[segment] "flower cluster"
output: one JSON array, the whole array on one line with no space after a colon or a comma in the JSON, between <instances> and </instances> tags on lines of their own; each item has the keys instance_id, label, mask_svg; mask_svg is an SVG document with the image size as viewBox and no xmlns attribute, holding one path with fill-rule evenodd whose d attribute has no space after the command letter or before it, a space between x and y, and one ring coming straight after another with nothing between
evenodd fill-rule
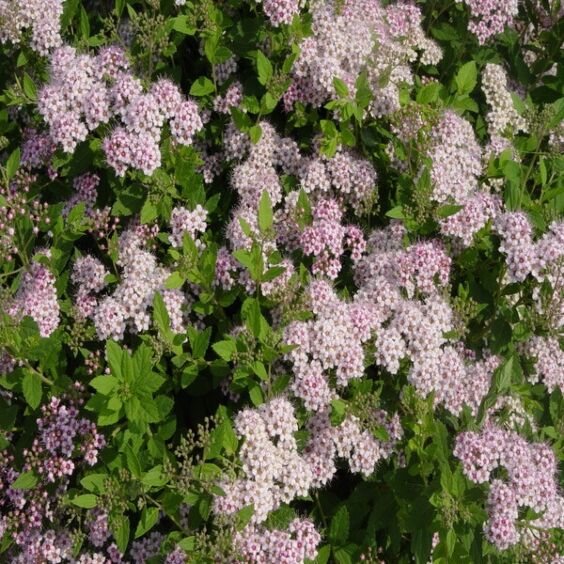
<instances>
[{"instance_id":1,"label":"flower cluster","mask_svg":"<svg viewBox=\"0 0 564 564\"><path fill-rule=\"evenodd\" d=\"M57 329L60 319L60 311L55 284L55 277L44 264L34 261L22 277L21 283L13 300L9 305L8 312L12 317L19 318L26 316L31 316L37 324L41 337L48 337Z\"/></svg>"},{"instance_id":2,"label":"flower cluster","mask_svg":"<svg viewBox=\"0 0 564 564\"><path fill-rule=\"evenodd\" d=\"M143 92L142 82L129 72L129 63L124 51L115 46L105 47L95 56L78 54L71 46L64 46L56 50L51 58L50 81L38 94L38 108L49 128L49 136L67 152L73 152L77 144L85 140L89 132L115 118L120 122L103 142L103 149L109 164L120 177L130 168L139 169L149 176L160 166L161 158L159 143L164 122L169 119L172 138L177 142L186 145L192 145L194 135L204 127L195 101L184 99L177 87L168 79L162 78L152 85L149 92Z\"/></svg>"},{"instance_id":3,"label":"flower cluster","mask_svg":"<svg viewBox=\"0 0 564 564\"><path fill-rule=\"evenodd\" d=\"M451 216L440 220L440 228L442 234L452 237L464 247L468 247L472 244L474 236L480 230L485 227L487 223L495 220L501 211L502 205L499 197L484 191L477 191L466 199L459 202L464 208Z\"/></svg>"},{"instance_id":4,"label":"flower cluster","mask_svg":"<svg viewBox=\"0 0 564 564\"><path fill-rule=\"evenodd\" d=\"M508 89L507 76L504 70L500 65L489 63L485 66L482 76L482 88L487 102L491 109L486 118L488 123L490 135L499 134L509 135L518 133L520 131L527 131L528 128L526 120L520 116L515 108L511 94Z\"/></svg>"},{"instance_id":5,"label":"flower cluster","mask_svg":"<svg viewBox=\"0 0 564 564\"><path fill-rule=\"evenodd\" d=\"M491 483L488 499L488 511L489 519L484 528L486 538L502 550L517 543L521 535L517 523L520 508L529 507L544 516L531 522L531 526L543 528L561 528L564 524L564 499L558 494L558 485L555 477L557 465L554 454L549 447L541 443L530 443L513 431L506 431L491 425L479 433L473 432L464 432L457 437L454 453L461 461L464 474L471 480L478 483ZM507 480L492 479L492 473L501 466L507 472ZM522 526L527 527L526 521Z\"/></svg>"},{"instance_id":6,"label":"flower cluster","mask_svg":"<svg viewBox=\"0 0 564 564\"><path fill-rule=\"evenodd\" d=\"M312 269L313 274L323 273L333 280L337 277L341 268L340 258L346 247L350 249L352 260L356 262L360 259L365 247L365 243L362 232L357 226L345 226L341 225L342 213L339 205L335 200L323 199L318 202L314 208L312 225L305 228L300 237L300 242L303 252L307 255L313 255L315 258Z\"/></svg>"},{"instance_id":7,"label":"flower cluster","mask_svg":"<svg viewBox=\"0 0 564 564\"><path fill-rule=\"evenodd\" d=\"M555 337L549 337L533 336L524 346L524 354L535 359L534 371L530 378L531 382L536 383L541 379L549 391L551 392L558 388L564 393L564 351Z\"/></svg>"},{"instance_id":8,"label":"flower cluster","mask_svg":"<svg viewBox=\"0 0 564 564\"><path fill-rule=\"evenodd\" d=\"M123 270L120 283L111 295L103 297L95 306L92 315L99 339L105 339L111 337L117 340L122 340L126 329L135 332L147 330L151 324L151 318L148 310L152 306L155 293L161 293L170 318L171 329L178 333L184 331L184 310L187 304L186 296L178 289L164 289L164 283L170 274L167 269L159 265L155 256L144 249L146 242L145 232L142 227L133 226L128 230L123 232L119 241L119 264Z\"/></svg>"},{"instance_id":9,"label":"flower cluster","mask_svg":"<svg viewBox=\"0 0 564 564\"><path fill-rule=\"evenodd\" d=\"M251 564L266 564L270 562L279 562L283 564L300 564L306 560L315 560L317 556L317 547L322 539L311 520L295 518L289 525L287 530L270 530L260 527L253 526L245 528L242 532L237 534L235 538L235 543L245 561Z\"/></svg>"},{"instance_id":10,"label":"flower cluster","mask_svg":"<svg viewBox=\"0 0 564 564\"><path fill-rule=\"evenodd\" d=\"M16 545L21 551L12 562L35 562L39 558L48 562L59 562L64 558L70 558L71 538L65 530L57 531L50 529L59 518L62 510L57 498L49 495L49 485L55 483L61 497L68 487L68 479L80 465L93 466L97 462L100 449L107 445L104 436L98 432L96 425L78 413L83 400L67 397L52 397L49 403L41 407L41 417L37 419L37 434L29 448L23 450L24 463L21 474L14 469L13 461L3 453L0 463L0 506L4 520L0 522L0 531L4 527L11 532ZM36 476L38 481L30 488L22 489L10 486L24 473ZM75 384L73 393L84 393L81 385Z\"/></svg>"},{"instance_id":11,"label":"flower cluster","mask_svg":"<svg viewBox=\"0 0 564 564\"><path fill-rule=\"evenodd\" d=\"M450 259L436 242L418 243L405 250L401 247L403 230L393 225L385 229L376 231L369 237L368 244L369 253L359 262L356 273L359 290L355 298L365 313L369 310L376 321L374 328L376 335L376 362L394 375L398 372L402 358L410 358L412 364L407 378L423 396L433 392L435 405L442 405L455 414L459 414L465 404L475 413L489 389L492 373L498 365L499 359L484 352L484 359L475 361L461 342L451 344L444 334L454 330L454 314L449 304L440 296L439 289L448 283L450 270ZM397 289L403 286L410 299L405 299Z\"/></svg>"},{"instance_id":12,"label":"flower cluster","mask_svg":"<svg viewBox=\"0 0 564 564\"><path fill-rule=\"evenodd\" d=\"M293 18L299 11L299 0L263 0L263 9L265 14L269 19L270 23L275 27L279 27L282 24L290 24Z\"/></svg>"},{"instance_id":13,"label":"flower cluster","mask_svg":"<svg viewBox=\"0 0 564 564\"><path fill-rule=\"evenodd\" d=\"M184 234L188 234L193 240L196 240L197 234L205 232L206 226L207 211L201 206L197 205L195 209L191 211L183 207L177 207L172 210L170 223L172 232L169 238L173 247L181 247Z\"/></svg>"},{"instance_id":14,"label":"flower cluster","mask_svg":"<svg viewBox=\"0 0 564 564\"><path fill-rule=\"evenodd\" d=\"M328 371L334 371L337 387L344 387L352 378L360 378L364 371L365 355L363 345L370 338L377 321L370 309L362 307L365 304L341 301L328 283L320 280L312 283L309 290L311 308L315 315L313 320L294 322L286 328L284 339L285 343L296 347L286 355L293 365L294 379L291 387L295 395L303 400L308 409L319 410L327 406L335 395L329 384Z\"/></svg>"},{"instance_id":15,"label":"flower cluster","mask_svg":"<svg viewBox=\"0 0 564 564\"><path fill-rule=\"evenodd\" d=\"M420 51L423 64L436 64L441 58L441 50L434 42L425 36L421 26L421 13L416 6L406 3L394 4L385 8L378 2L369 2L365 0L348 0L341 8L336 1L319 1L312 6L313 36L307 38L300 44L300 54L292 69L293 81L283 98L288 111L296 101L319 106L328 99L335 98L334 77L345 83L351 95L355 95L356 81L362 70L366 70L374 97L369 110L375 116L386 115L399 108L399 86L404 83L412 83L413 78L409 63L416 60Z\"/></svg>"},{"instance_id":16,"label":"flower cluster","mask_svg":"<svg viewBox=\"0 0 564 564\"><path fill-rule=\"evenodd\" d=\"M10 42L17 45L21 42L23 33L26 29L31 29L31 47L41 55L47 56L54 48L61 46L62 40L60 34L60 19L63 12L63 0L1 0L0 5L0 43Z\"/></svg>"},{"instance_id":17,"label":"flower cluster","mask_svg":"<svg viewBox=\"0 0 564 564\"><path fill-rule=\"evenodd\" d=\"M462 118L452 111L448 110L443 113L436 126L430 132L428 155L432 160L432 167L430 173L433 186L432 198L439 203L451 201L458 203L464 200L477 189L479 176L482 168L481 164L482 150L478 144L472 127L469 122Z\"/></svg>"},{"instance_id":18,"label":"flower cluster","mask_svg":"<svg viewBox=\"0 0 564 564\"><path fill-rule=\"evenodd\" d=\"M370 476L374 471L379 461L388 458L392 453L398 440L402 438L403 432L397 416L389 419L384 411L380 410L372 415L386 431L389 437L387 441L378 440L368 429L362 429L357 418L353 416L349 416L339 425L335 427L331 425L329 410L317 412L308 422L307 427L310 434L310 438L306 446L305 457L309 464L313 475L313 485L318 488L330 482L337 471L336 461L337 457L346 459L352 472L361 473L365 476Z\"/></svg>"},{"instance_id":19,"label":"flower cluster","mask_svg":"<svg viewBox=\"0 0 564 564\"><path fill-rule=\"evenodd\" d=\"M503 32L505 27L511 25L518 12L518 0L455 0L458 2L464 2L470 9L471 18L467 29L476 36L480 44L483 44L492 36Z\"/></svg>"},{"instance_id":20,"label":"flower cluster","mask_svg":"<svg viewBox=\"0 0 564 564\"><path fill-rule=\"evenodd\" d=\"M276 398L256 409L245 409L239 412L235 419L235 427L237 434L245 440L239 454L244 475L234 481L224 481L219 484L225 495L214 497L214 512L221 514L231 514L252 503L254 508L252 523L257 524L263 522L267 517L269 512L279 507L281 503L288 503L299 495L306 496L311 485L312 475L308 463L298 452L294 433L299 429L292 404L284 398Z\"/></svg>"}]
</instances>

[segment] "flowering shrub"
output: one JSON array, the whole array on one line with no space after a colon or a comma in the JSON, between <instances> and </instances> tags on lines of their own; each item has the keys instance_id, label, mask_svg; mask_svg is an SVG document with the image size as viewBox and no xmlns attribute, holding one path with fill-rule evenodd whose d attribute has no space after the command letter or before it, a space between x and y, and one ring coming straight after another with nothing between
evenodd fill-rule
<instances>
[{"instance_id":1,"label":"flowering shrub","mask_svg":"<svg viewBox=\"0 0 564 564\"><path fill-rule=\"evenodd\" d=\"M564 98L560 50L564 29L560 0L266 0L259 2L200 0L0 0L0 562L105 564L256 563L564 563L564 502L561 464L564 458L564 159Z\"/></svg>"}]
</instances>

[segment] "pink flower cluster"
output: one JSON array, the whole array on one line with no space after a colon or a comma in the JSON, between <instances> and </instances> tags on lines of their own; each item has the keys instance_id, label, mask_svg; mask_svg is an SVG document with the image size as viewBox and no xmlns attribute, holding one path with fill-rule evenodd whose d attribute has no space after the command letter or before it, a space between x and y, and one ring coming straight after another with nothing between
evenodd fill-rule
<instances>
[{"instance_id":1,"label":"pink flower cluster","mask_svg":"<svg viewBox=\"0 0 564 564\"><path fill-rule=\"evenodd\" d=\"M184 332L184 310L187 304L187 298L180 289L164 289L164 283L170 274L169 270L159 265L155 256L144 248L146 244L146 231L143 226L133 226L121 234L119 241L119 257L118 264L123 269L120 282L112 294L101 299L95 306L92 315L99 339L113 338L122 341L126 329L135 332L148 330L151 324L149 309L152 305L155 293L161 293L168 312L172 331L177 333Z\"/></svg>"},{"instance_id":2,"label":"pink flower cluster","mask_svg":"<svg viewBox=\"0 0 564 564\"><path fill-rule=\"evenodd\" d=\"M315 315L314 319L294 322L285 329L284 343L296 347L286 355L293 365L294 378L291 385L293 393L304 401L306 408L313 410L323 409L336 396L330 386L328 377L330 372L335 374L337 387L345 387L351 379L363 377L365 354L362 345L370 339L377 322L372 312L360 303L341 301L328 283L320 280L312 283L309 289L311 309Z\"/></svg>"},{"instance_id":3,"label":"pink flower cluster","mask_svg":"<svg viewBox=\"0 0 564 564\"><path fill-rule=\"evenodd\" d=\"M399 109L399 88L402 83L412 83L413 78L409 63L417 59L420 52L423 64L436 64L441 58L440 48L431 40L424 35L421 24L421 12L413 4L401 3L384 8L380 3L363 0L347 0L343 6L331 1L319 2L311 7L313 21L312 26L313 34L300 43L300 54L292 69L293 81L284 96L285 107L289 110L296 101L321 106L327 99L336 98L333 81L335 77L343 81L354 97L356 80L362 70L367 71L370 86L374 96L370 108L370 113L377 117Z\"/></svg>"},{"instance_id":4,"label":"pink flower cluster","mask_svg":"<svg viewBox=\"0 0 564 564\"><path fill-rule=\"evenodd\" d=\"M96 258L90 255L87 255L76 260L72 270L71 279L73 283L77 286L77 292L75 300L75 305L79 313L82 317L87 318L92 316L98 303L97 299L95 295L102 291L106 285L105 278L108 272L102 263Z\"/></svg>"},{"instance_id":5,"label":"pink flower cluster","mask_svg":"<svg viewBox=\"0 0 564 564\"><path fill-rule=\"evenodd\" d=\"M485 66L482 75L482 88L487 102L491 109L486 116L490 136L497 135L502 135L511 136L521 131L527 132L528 126L527 122L516 110L508 84L507 74L501 65L489 63ZM500 2L509 4L512 2Z\"/></svg>"},{"instance_id":6,"label":"pink flower cluster","mask_svg":"<svg viewBox=\"0 0 564 564\"><path fill-rule=\"evenodd\" d=\"M458 203L462 202L478 188L478 178L482 170L482 151L477 141L471 124L451 110L447 110L442 115L437 124L432 128L429 136L427 154L432 159L431 178L433 186L432 199L440 203L454 202Z\"/></svg>"},{"instance_id":7,"label":"pink flower cluster","mask_svg":"<svg viewBox=\"0 0 564 564\"><path fill-rule=\"evenodd\" d=\"M63 0L0 0L0 43L10 42L16 45L20 43L25 30L31 29L31 48L40 54L46 56L53 49L60 46L62 42L60 32L60 19L63 12Z\"/></svg>"},{"instance_id":8,"label":"pink flower cluster","mask_svg":"<svg viewBox=\"0 0 564 564\"><path fill-rule=\"evenodd\" d=\"M39 561L60 562L64 558L70 558L71 537L65 530L58 532L45 527L52 527L59 516L58 505L68 486L69 478L79 465L93 466L97 462L99 451L106 445L104 436L99 433L95 424L79 415L78 407L83 400L52 397L49 403L41 407L41 416L37 421L38 431L30 448L22 450L24 460L22 472L31 472L40 480L34 487L26 489L15 489L10 487L21 474L14 469L13 458L3 452L0 458L0 513L4 519L0 519L0 534L8 530L14 541L19 554L14 554L9 561L26 563ZM57 495L50 494L52 482L57 484ZM84 391L80 384L75 384L73 393Z\"/></svg>"},{"instance_id":9,"label":"pink flower cluster","mask_svg":"<svg viewBox=\"0 0 564 564\"><path fill-rule=\"evenodd\" d=\"M204 127L195 101L184 99L177 87L168 79L162 78L153 84L149 92L144 92L140 81L129 72L129 63L124 52L117 46L104 47L96 56L80 55L69 45L55 50L51 59L50 82L41 89L38 96L38 109L49 127L49 136L67 152L73 152L77 144L85 140L89 132L112 119L119 120L111 135L103 140L103 148L109 165L122 177L129 168L139 169L149 176L160 166L161 158L159 145L163 124L169 119L172 138L177 142L186 145L192 144L194 135Z\"/></svg>"},{"instance_id":10,"label":"pink flower cluster","mask_svg":"<svg viewBox=\"0 0 564 564\"><path fill-rule=\"evenodd\" d=\"M74 179L73 183L74 193L65 203L63 210L63 215L66 217L71 210L77 205L83 203L85 206L85 215L88 217L92 217L95 213L95 206L97 195L97 190L100 180L99 176L95 174L86 173Z\"/></svg>"},{"instance_id":11,"label":"pink flower cluster","mask_svg":"<svg viewBox=\"0 0 564 564\"><path fill-rule=\"evenodd\" d=\"M267 517L269 512L276 509L283 503L288 503L298 496L306 496L311 485L312 475L308 463L298 452L296 440L293 434L299 429L292 404L286 399L278 397L256 409L247 408L239 412L235 419L235 428L238 436L245 439L239 454L244 475L232 481L225 480L219 484L226 495L214 497L214 512L221 514L233 514L243 507L253 504L254 511L251 523L256 524L263 522Z\"/></svg>"},{"instance_id":12,"label":"pink flower cluster","mask_svg":"<svg viewBox=\"0 0 564 564\"><path fill-rule=\"evenodd\" d=\"M518 14L518 0L455 0L458 2L464 2L470 9L471 18L467 29L476 36L480 44L483 44L492 36L503 32L505 27L511 25L514 19Z\"/></svg>"},{"instance_id":13,"label":"pink flower cluster","mask_svg":"<svg viewBox=\"0 0 564 564\"><path fill-rule=\"evenodd\" d=\"M549 229L538 242L533 240L533 228L525 212L507 212L500 215L495 222L495 227L501 239L499 250L506 255L509 277L511 281L523 281L530 274L539 282L548 281L552 287L556 296L564 286L563 278L564 274L564 221L556 221L549 225ZM561 323L564 312L562 308L557 314L558 323ZM564 305L560 304L561 309Z\"/></svg>"},{"instance_id":14,"label":"pink flower cluster","mask_svg":"<svg viewBox=\"0 0 564 564\"><path fill-rule=\"evenodd\" d=\"M265 14L269 19L271 24L275 27L278 27L282 24L290 24L294 16L299 13L299 0L263 0L263 7Z\"/></svg>"},{"instance_id":15,"label":"pink flower cluster","mask_svg":"<svg viewBox=\"0 0 564 564\"><path fill-rule=\"evenodd\" d=\"M381 409L373 413L373 418L385 429L389 436L387 441L378 440L368 429L361 429L358 419L354 416L349 416L340 425L333 427L330 421L329 410L317 412L307 423L307 428L310 434L304 455L310 466L313 477L313 487L321 487L327 484L337 472L336 461L337 457L346 459L352 472L361 473L365 476L369 476L374 472L378 462L389 457L393 453L396 443L403 437L403 431L397 414L391 418Z\"/></svg>"},{"instance_id":16,"label":"pink flower cluster","mask_svg":"<svg viewBox=\"0 0 564 564\"><path fill-rule=\"evenodd\" d=\"M334 280L337 277L341 269L340 257L344 254L345 246L350 249L353 262L359 261L365 248L365 242L361 229L355 226L342 226L342 212L338 203L332 199L320 199L313 209L313 224L305 228L300 237L300 242L303 252L307 255L313 255L315 259L312 268L313 274L323 274Z\"/></svg>"},{"instance_id":17,"label":"pink flower cluster","mask_svg":"<svg viewBox=\"0 0 564 564\"><path fill-rule=\"evenodd\" d=\"M186 232L196 243L197 233L204 233L206 228L207 211L201 206L197 205L193 211L191 211L183 207L177 207L172 210L170 222L172 232L169 238L173 247L181 247L183 243L183 237Z\"/></svg>"},{"instance_id":18,"label":"pink flower cluster","mask_svg":"<svg viewBox=\"0 0 564 564\"><path fill-rule=\"evenodd\" d=\"M461 461L464 474L471 480L478 483L491 483L488 499L488 520L484 527L485 537L500 550L504 550L520 541L521 533L518 524L519 508L530 507L536 512L543 513L542 517L529 522L532 526L542 528L562 528L564 524L564 498L559 495L557 482L555 478L557 470L555 455L549 447L541 443L530 443L513 431L505 431L491 425L479 433L465 432L457 437L454 453ZM492 479L492 473L499 468L503 468L507 476L506 480ZM526 530L528 522L521 522L521 527Z\"/></svg>"},{"instance_id":19,"label":"pink flower cluster","mask_svg":"<svg viewBox=\"0 0 564 564\"><path fill-rule=\"evenodd\" d=\"M17 292L7 311L13 318L20 319L25 316L31 316L37 323L41 337L49 337L58 327L60 319L60 308L57 299L57 292L55 286L55 278L44 264L34 261L28 270L23 275Z\"/></svg>"},{"instance_id":20,"label":"pink flower cluster","mask_svg":"<svg viewBox=\"0 0 564 564\"><path fill-rule=\"evenodd\" d=\"M387 228L375 231L368 239L369 252L359 263L356 269L356 280L359 287L355 300L365 313L369 311L374 321L376 363L392 374L399 372L401 359L407 358L411 360L408 379L423 396L433 392L435 405L442 405L456 415L467 404L475 414L481 401L489 389L492 374L499 362L498 358L485 354L482 360L475 361L461 343L450 343L444 335L454 329L452 308L440 295L440 289L448 284L450 269L450 259L439 244L433 242L417 243L403 250L402 241L404 231L400 224L393 224ZM406 291L403 296L399 289L403 287Z\"/></svg>"},{"instance_id":21,"label":"pink flower cluster","mask_svg":"<svg viewBox=\"0 0 564 564\"><path fill-rule=\"evenodd\" d=\"M263 527L249 526L235 536L235 544L245 561L251 564L269 564L273 562L279 562L283 564L302 564L306 559L313 561L317 556L317 547L321 540L321 536L317 531L311 520L295 518L289 525L287 530L269 530Z\"/></svg>"},{"instance_id":22,"label":"pink flower cluster","mask_svg":"<svg viewBox=\"0 0 564 564\"><path fill-rule=\"evenodd\" d=\"M375 169L369 161L356 154L351 150L340 146L333 158L329 158L321 155L302 159L298 173L301 188L313 198L326 197L332 193L337 199L352 206L356 212L361 212L373 196L377 178Z\"/></svg>"},{"instance_id":23,"label":"pink flower cluster","mask_svg":"<svg viewBox=\"0 0 564 564\"><path fill-rule=\"evenodd\" d=\"M483 228L490 221L494 221L501 212L502 207L502 203L499 197L483 191L477 191L464 200L457 203L464 206L463 209L448 217L440 220L440 229L442 234L452 237L459 242L462 247L467 247L471 246L475 234Z\"/></svg>"},{"instance_id":24,"label":"pink flower cluster","mask_svg":"<svg viewBox=\"0 0 564 564\"><path fill-rule=\"evenodd\" d=\"M564 351L560 345L557 337L549 337L535 336L525 343L523 352L528 356L533 358L535 361L534 371L530 378L531 383L537 383L541 378L549 392L553 392L558 387L564 394Z\"/></svg>"}]
</instances>

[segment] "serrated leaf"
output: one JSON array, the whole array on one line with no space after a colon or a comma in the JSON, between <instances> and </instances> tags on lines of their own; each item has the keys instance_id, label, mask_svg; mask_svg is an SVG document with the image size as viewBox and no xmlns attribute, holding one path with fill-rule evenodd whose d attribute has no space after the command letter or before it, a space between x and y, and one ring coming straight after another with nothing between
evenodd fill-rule
<instances>
[{"instance_id":1,"label":"serrated leaf","mask_svg":"<svg viewBox=\"0 0 564 564\"><path fill-rule=\"evenodd\" d=\"M215 91L214 83L208 78L204 76L200 76L192 85L190 89L190 95L198 97L204 96L211 93Z\"/></svg>"},{"instance_id":2,"label":"serrated leaf","mask_svg":"<svg viewBox=\"0 0 564 564\"><path fill-rule=\"evenodd\" d=\"M477 81L477 67L475 61L470 61L462 66L455 77L455 81L457 88L457 92L460 94L468 94L472 92L476 85Z\"/></svg>"},{"instance_id":3,"label":"serrated leaf","mask_svg":"<svg viewBox=\"0 0 564 564\"><path fill-rule=\"evenodd\" d=\"M262 135L262 130L261 126L257 124L253 126L249 129L249 133L250 139L253 144L257 144L259 141Z\"/></svg>"},{"instance_id":4,"label":"serrated leaf","mask_svg":"<svg viewBox=\"0 0 564 564\"><path fill-rule=\"evenodd\" d=\"M125 553L129 542L130 530L130 525L129 518L125 516L121 515L114 519L114 523L112 528L112 532L118 548L121 553Z\"/></svg>"},{"instance_id":5,"label":"serrated leaf","mask_svg":"<svg viewBox=\"0 0 564 564\"><path fill-rule=\"evenodd\" d=\"M158 217L158 210L155 204L151 200L150 198L147 198L141 210L140 219L141 223L145 224L149 223Z\"/></svg>"},{"instance_id":6,"label":"serrated leaf","mask_svg":"<svg viewBox=\"0 0 564 564\"><path fill-rule=\"evenodd\" d=\"M156 507L149 507L145 506L141 513L141 517L138 523L134 534L134 538L139 538L154 527L158 520L159 514L159 509Z\"/></svg>"},{"instance_id":7,"label":"serrated leaf","mask_svg":"<svg viewBox=\"0 0 564 564\"><path fill-rule=\"evenodd\" d=\"M234 341L230 340L225 340L214 343L212 346L213 350L225 361L230 361L233 355L236 351L236 346Z\"/></svg>"},{"instance_id":8,"label":"serrated leaf","mask_svg":"<svg viewBox=\"0 0 564 564\"><path fill-rule=\"evenodd\" d=\"M173 25L173 29L176 31L186 35L194 35L196 32L196 28L190 24L186 15L180 15L172 19Z\"/></svg>"},{"instance_id":9,"label":"serrated leaf","mask_svg":"<svg viewBox=\"0 0 564 564\"><path fill-rule=\"evenodd\" d=\"M104 395L107 395L116 390L119 384L118 379L110 375L102 375L96 377L89 382L90 386L94 388L98 392Z\"/></svg>"},{"instance_id":10,"label":"serrated leaf","mask_svg":"<svg viewBox=\"0 0 564 564\"><path fill-rule=\"evenodd\" d=\"M249 523L254 513L254 507L251 505L244 507L237 512L235 516L235 524L237 531L242 531Z\"/></svg>"},{"instance_id":11,"label":"serrated leaf","mask_svg":"<svg viewBox=\"0 0 564 564\"><path fill-rule=\"evenodd\" d=\"M273 73L273 68L271 63L267 57L261 51L257 51L257 57L256 61L258 74L258 80L264 87L272 77Z\"/></svg>"},{"instance_id":12,"label":"serrated leaf","mask_svg":"<svg viewBox=\"0 0 564 564\"><path fill-rule=\"evenodd\" d=\"M345 82L337 77L333 77L333 85L335 89L335 91L338 97L343 98L347 98L349 95L349 90Z\"/></svg>"},{"instance_id":13,"label":"serrated leaf","mask_svg":"<svg viewBox=\"0 0 564 564\"><path fill-rule=\"evenodd\" d=\"M22 388L25 400L32 409L36 409L40 404L42 396L42 383L40 377L35 372L27 371L24 376L22 383Z\"/></svg>"},{"instance_id":14,"label":"serrated leaf","mask_svg":"<svg viewBox=\"0 0 564 564\"><path fill-rule=\"evenodd\" d=\"M329 538L334 545L341 545L345 543L348 538L350 522L349 513L347 507L343 505L335 514L332 519L329 530Z\"/></svg>"}]
</instances>

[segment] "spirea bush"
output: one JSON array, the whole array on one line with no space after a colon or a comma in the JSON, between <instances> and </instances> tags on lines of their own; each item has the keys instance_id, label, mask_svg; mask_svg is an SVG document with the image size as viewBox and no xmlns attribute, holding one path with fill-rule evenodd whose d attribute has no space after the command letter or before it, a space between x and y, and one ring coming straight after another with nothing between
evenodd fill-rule
<instances>
[{"instance_id":1,"label":"spirea bush","mask_svg":"<svg viewBox=\"0 0 564 564\"><path fill-rule=\"evenodd\" d=\"M564 39L564 6L553 0L0 0L0 562L29 564L214 563L564 564L564 338L564 88L561 45Z\"/></svg>"}]
</instances>

